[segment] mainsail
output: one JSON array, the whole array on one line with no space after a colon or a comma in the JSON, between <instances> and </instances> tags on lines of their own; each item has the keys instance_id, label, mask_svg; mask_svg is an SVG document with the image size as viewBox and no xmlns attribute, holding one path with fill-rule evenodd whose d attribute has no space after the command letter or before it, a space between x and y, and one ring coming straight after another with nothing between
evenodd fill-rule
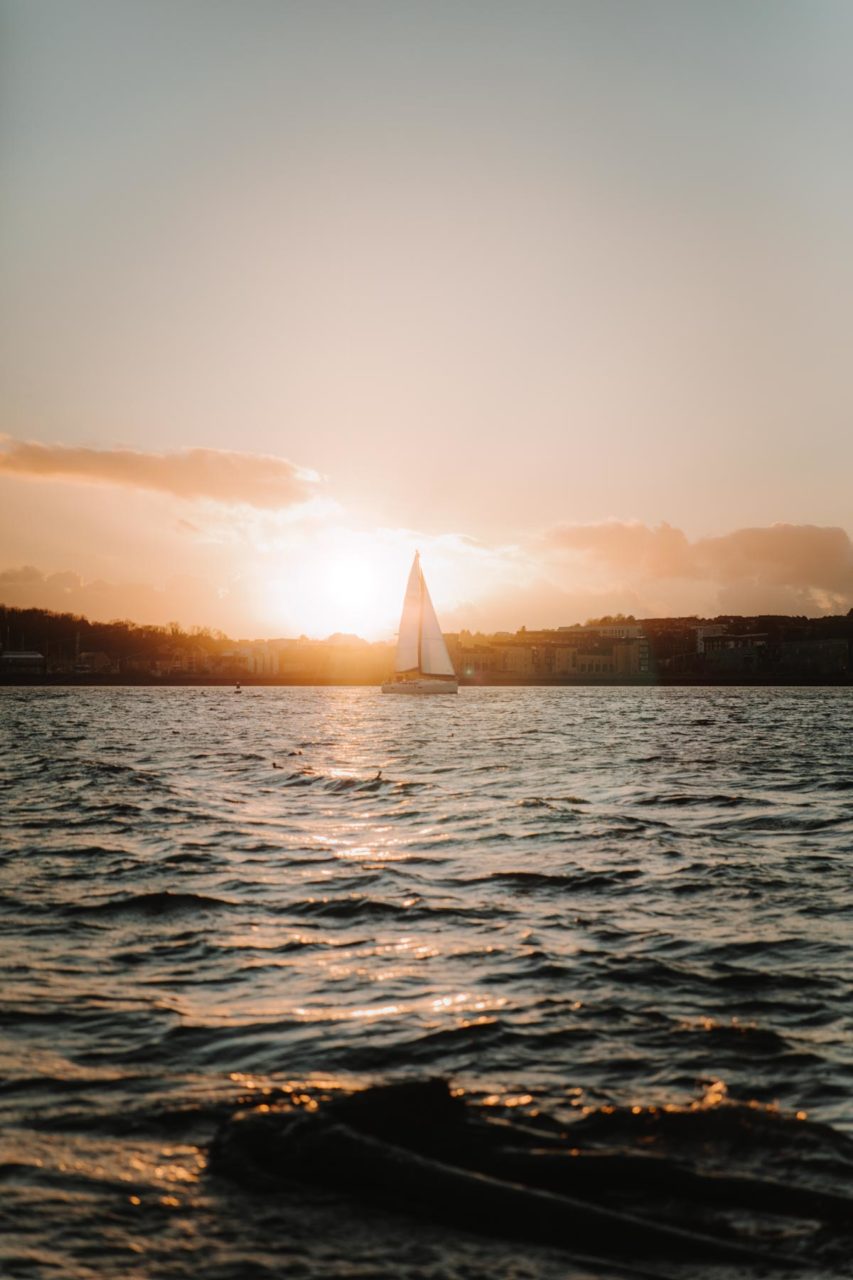
<instances>
[{"instance_id":1,"label":"mainsail","mask_svg":"<svg viewBox=\"0 0 853 1280\"><path fill-rule=\"evenodd\" d=\"M398 673L418 672L425 675L454 676L454 670L420 566L419 553L416 552L405 594L399 632L395 663L395 668Z\"/></svg>"}]
</instances>

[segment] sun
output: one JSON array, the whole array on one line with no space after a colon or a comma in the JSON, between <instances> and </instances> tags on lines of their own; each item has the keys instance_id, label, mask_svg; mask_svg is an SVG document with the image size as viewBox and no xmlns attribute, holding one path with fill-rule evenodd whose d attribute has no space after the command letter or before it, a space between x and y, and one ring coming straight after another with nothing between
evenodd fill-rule
<instances>
[{"instance_id":1,"label":"sun","mask_svg":"<svg viewBox=\"0 0 853 1280\"><path fill-rule=\"evenodd\" d=\"M342 551L323 560L317 566L316 603L327 622L328 631L352 633L371 640L387 631L393 612L390 584L383 579L375 562L366 556L356 552Z\"/></svg>"},{"instance_id":2,"label":"sun","mask_svg":"<svg viewBox=\"0 0 853 1280\"><path fill-rule=\"evenodd\" d=\"M354 634L368 640L389 638L395 630L401 602L399 575L382 573L381 559L356 550L327 547L320 553L290 565L287 572L268 582L269 596L274 603L275 627L283 627L291 634L305 634L318 639L337 633Z\"/></svg>"},{"instance_id":3,"label":"sun","mask_svg":"<svg viewBox=\"0 0 853 1280\"><path fill-rule=\"evenodd\" d=\"M338 633L356 635L367 641L392 641L398 629L404 594L416 545L424 545L424 535L407 536L397 533L329 528L286 548L277 548L256 576L257 610L269 635L323 639ZM465 545L446 547L439 542L427 546L432 598L442 625L459 600L473 600L495 580L495 568Z\"/></svg>"},{"instance_id":4,"label":"sun","mask_svg":"<svg viewBox=\"0 0 853 1280\"><path fill-rule=\"evenodd\" d=\"M361 614L368 605L374 604L377 591L377 579L374 566L365 558L357 554L345 553L331 559L324 565L321 575L326 594L338 607L343 615Z\"/></svg>"}]
</instances>

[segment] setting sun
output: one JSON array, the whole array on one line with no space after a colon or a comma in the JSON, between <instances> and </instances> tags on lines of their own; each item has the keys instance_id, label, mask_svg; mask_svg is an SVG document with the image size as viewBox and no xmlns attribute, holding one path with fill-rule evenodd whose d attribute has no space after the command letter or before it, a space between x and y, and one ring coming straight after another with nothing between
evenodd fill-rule
<instances>
[{"instance_id":1,"label":"setting sun","mask_svg":"<svg viewBox=\"0 0 853 1280\"><path fill-rule=\"evenodd\" d=\"M375 605L378 585L374 567L363 557L351 554L345 554L324 565L321 571L322 584L329 597L346 616L364 612L366 604Z\"/></svg>"},{"instance_id":2,"label":"setting sun","mask_svg":"<svg viewBox=\"0 0 853 1280\"><path fill-rule=\"evenodd\" d=\"M326 631L339 631L356 634L369 639L387 635L394 610L394 602L399 593L394 583L383 582L375 566L365 555L345 551L320 562L317 567L315 588L306 601L306 617L314 610L317 620L313 629L319 633Z\"/></svg>"},{"instance_id":3,"label":"setting sun","mask_svg":"<svg viewBox=\"0 0 853 1280\"><path fill-rule=\"evenodd\" d=\"M287 571L271 583L271 607L266 610L284 630L298 629L308 635L321 637L337 632L355 634L369 640L390 637L396 629L399 614L405 559L396 554L392 557L375 547L353 550L344 545L351 540L342 536L340 550L328 545L320 553L301 562L295 557L289 562Z\"/></svg>"}]
</instances>

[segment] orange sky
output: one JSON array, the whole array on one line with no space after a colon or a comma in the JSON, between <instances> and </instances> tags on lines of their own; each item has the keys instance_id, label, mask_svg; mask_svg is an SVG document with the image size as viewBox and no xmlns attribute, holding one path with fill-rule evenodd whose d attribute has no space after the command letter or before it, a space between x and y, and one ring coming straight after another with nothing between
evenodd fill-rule
<instances>
[{"instance_id":1,"label":"orange sky","mask_svg":"<svg viewBox=\"0 0 853 1280\"><path fill-rule=\"evenodd\" d=\"M417 545L443 625L492 628L568 624L602 612L831 612L853 606L850 496L853 390L848 371L853 179L845 121L853 117L853 10L830 0L703 6L667 0L402 5L385 1L107 6L92 0L43 7L13 1L5 7L3 86L6 122L0 331L0 600L116 617L210 625L241 635L393 633L411 554Z\"/></svg>"},{"instance_id":2,"label":"orange sky","mask_svg":"<svg viewBox=\"0 0 853 1280\"><path fill-rule=\"evenodd\" d=\"M623 611L642 616L676 613L757 612L816 613L846 611L853 603L853 545L842 528L780 523L692 539L675 526L614 519L530 529L501 544L463 535L381 526L345 509L334 497L330 483L281 459L207 449L168 454L22 445L7 437L0 444L0 490L7 529L4 545L9 566L0 571L0 597L6 604L35 604L101 618L129 617L142 621L207 625L244 635L326 634L342 630L378 639L394 632L408 563L418 545L445 628L497 629L569 624L603 612Z\"/></svg>"}]
</instances>

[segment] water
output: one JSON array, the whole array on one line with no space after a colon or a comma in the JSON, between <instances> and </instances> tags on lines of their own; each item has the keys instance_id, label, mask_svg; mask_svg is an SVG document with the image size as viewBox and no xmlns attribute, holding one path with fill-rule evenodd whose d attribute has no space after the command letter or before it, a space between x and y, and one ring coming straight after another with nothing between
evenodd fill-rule
<instances>
[{"instance_id":1,"label":"water","mask_svg":"<svg viewBox=\"0 0 853 1280\"><path fill-rule=\"evenodd\" d=\"M348 1211L318 1190L281 1205L207 1176L206 1149L218 1121L245 1100L305 1095L407 1076L446 1075L480 1103L563 1124L603 1104L687 1106L700 1097L750 1100L850 1131L853 791L851 691L843 689L464 689L457 699L383 699L375 689L4 689L0 691L2 1049L0 1097L6 1274L13 1277L332 1276L566 1276L559 1253L385 1219L377 1209Z\"/></svg>"}]
</instances>

